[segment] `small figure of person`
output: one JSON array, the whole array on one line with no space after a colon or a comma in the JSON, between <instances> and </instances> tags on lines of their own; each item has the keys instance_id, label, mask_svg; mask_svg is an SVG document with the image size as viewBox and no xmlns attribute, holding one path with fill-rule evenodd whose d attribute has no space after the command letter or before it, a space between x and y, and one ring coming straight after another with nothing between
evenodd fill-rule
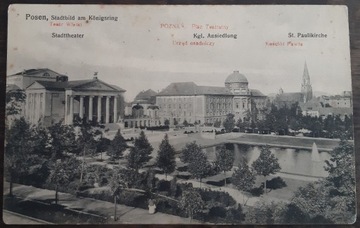
<instances>
[{"instance_id":1,"label":"small figure of person","mask_svg":"<svg viewBox=\"0 0 360 228\"><path fill-rule=\"evenodd\" d=\"M153 199L150 199L148 203L149 213L150 214L154 214L156 210L156 205Z\"/></svg>"}]
</instances>

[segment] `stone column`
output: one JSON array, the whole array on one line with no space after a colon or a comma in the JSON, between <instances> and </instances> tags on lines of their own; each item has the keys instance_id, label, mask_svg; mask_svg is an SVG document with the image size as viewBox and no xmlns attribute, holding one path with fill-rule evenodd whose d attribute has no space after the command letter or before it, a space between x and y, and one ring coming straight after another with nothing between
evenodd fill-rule
<instances>
[{"instance_id":1,"label":"stone column","mask_svg":"<svg viewBox=\"0 0 360 228\"><path fill-rule=\"evenodd\" d=\"M38 103L39 105L38 93L33 94L35 95L35 99L34 102L35 100L34 107L34 123L37 123L38 119L39 106Z\"/></svg>"},{"instance_id":2,"label":"stone column","mask_svg":"<svg viewBox=\"0 0 360 228\"><path fill-rule=\"evenodd\" d=\"M114 96L114 123L117 123L118 116L117 115L117 96Z\"/></svg>"},{"instance_id":3,"label":"stone column","mask_svg":"<svg viewBox=\"0 0 360 228\"><path fill-rule=\"evenodd\" d=\"M93 96L89 96L89 112L88 117L90 121L92 121L93 115Z\"/></svg>"},{"instance_id":4,"label":"stone column","mask_svg":"<svg viewBox=\"0 0 360 228\"><path fill-rule=\"evenodd\" d=\"M97 120L100 124L101 120L101 102L102 96L98 96L98 100L97 111Z\"/></svg>"},{"instance_id":5,"label":"stone column","mask_svg":"<svg viewBox=\"0 0 360 228\"><path fill-rule=\"evenodd\" d=\"M70 97L70 107L69 120L69 124L73 124L73 120L74 108L74 98L71 94Z\"/></svg>"},{"instance_id":6,"label":"stone column","mask_svg":"<svg viewBox=\"0 0 360 228\"><path fill-rule=\"evenodd\" d=\"M106 96L106 116L105 123L109 123L109 118L110 114L109 116L110 112L110 96Z\"/></svg>"},{"instance_id":7,"label":"stone column","mask_svg":"<svg viewBox=\"0 0 360 228\"><path fill-rule=\"evenodd\" d=\"M80 96L80 103L79 112L79 116L82 120L83 119L83 115L84 113L83 109L84 103L84 96Z\"/></svg>"},{"instance_id":8,"label":"stone column","mask_svg":"<svg viewBox=\"0 0 360 228\"><path fill-rule=\"evenodd\" d=\"M68 95L65 94L65 116L64 114L65 120L65 124L68 124L68 116L69 108Z\"/></svg>"}]
</instances>

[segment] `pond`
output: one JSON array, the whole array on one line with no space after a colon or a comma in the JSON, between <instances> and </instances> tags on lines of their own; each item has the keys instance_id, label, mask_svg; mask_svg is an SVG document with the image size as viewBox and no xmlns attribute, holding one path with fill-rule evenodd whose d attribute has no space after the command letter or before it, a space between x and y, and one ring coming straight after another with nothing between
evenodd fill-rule
<instances>
[{"instance_id":1,"label":"pond","mask_svg":"<svg viewBox=\"0 0 360 228\"><path fill-rule=\"evenodd\" d=\"M329 174L324 170L325 160L329 160L330 156L328 152L314 150L314 152L311 150L301 149L285 148L271 147L270 149L277 159L278 158L281 169L280 173L286 173L296 175L308 176L315 177L325 177ZM225 145L229 149L235 151L235 159L234 166L237 166L242 159L245 159L250 166L259 156L261 148L260 146L252 146L240 144L231 144L229 143ZM215 160L216 154L215 156L216 147L203 148L206 153L210 161Z\"/></svg>"}]
</instances>

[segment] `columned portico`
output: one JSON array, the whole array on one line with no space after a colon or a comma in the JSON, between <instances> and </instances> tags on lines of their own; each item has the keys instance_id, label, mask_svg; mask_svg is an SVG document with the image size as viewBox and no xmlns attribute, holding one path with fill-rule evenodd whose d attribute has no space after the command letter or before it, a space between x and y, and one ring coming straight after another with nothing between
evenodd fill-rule
<instances>
[{"instance_id":1,"label":"columned portico","mask_svg":"<svg viewBox=\"0 0 360 228\"><path fill-rule=\"evenodd\" d=\"M109 123L110 117L110 112L109 114L110 110L110 96L106 96L106 108L105 112L106 114L105 123Z\"/></svg>"},{"instance_id":2,"label":"columned portico","mask_svg":"<svg viewBox=\"0 0 360 228\"><path fill-rule=\"evenodd\" d=\"M118 121L118 117L117 113L118 115L117 102L117 96L114 96L114 100L113 105L114 103L114 108L113 113L114 111L114 117L113 121L116 123Z\"/></svg>"},{"instance_id":3,"label":"columned portico","mask_svg":"<svg viewBox=\"0 0 360 228\"><path fill-rule=\"evenodd\" d=\"M123 114L123 109L124 105L120 105L120 102L124 102L123 99L124 90L117 86L108 84L94 77L92 80L62 81L35 81L26 91L27 96L26 103L26 117L33 123L37 123L40 121L45 124L48 125L62 120L64 124L72 125L78 119L92 121L97 121L102 124L107 123L116 123L118 119L119 113Z\"/></svg>"},{"instance_id":4,"label":"columned portico","mask_svg":"<svg viewBox=\"0 0 360 228\"><path fill-rule=\"evenodd\" d=\"M97 120L100 124L101 122L101 112L102 114L101 109L101 104L102 96L98 96L97 112Z\"/></svg>"},{"instance_id":5,"label":"columned portico","mask_svg":"<svg viewBox=\"0 0 360 228\"><path fill-rule=\"evenodd\" d=\"M79 117L82 119L84 115L84 109L83 111L84 107L84 96L80 96L80 102L79 113Z\"/></svg>"},{"instance_id":6,"label":"columned portico","mask_svg":"<svg viewBox=\"0 0 360 228\"><path fill-rule=\"evenodd\" d=\"M69 97L70 102L69 100L70 104L69 117L69 123L71 123L72 125L73 121L74 105L74 98L71 94Z\"/></svg>"},{"instance_id":7,"label":"columned portico","mask_svg":"<svg viewBox=\"0 0 360 228\"><path fill-rule=\"evenodd\" d=\"M90 121L92 121L94 117L94 111L96 114L96 120L100 123L116 123L118 119L118 95L106 95L105 98L101 95L87 95L83 94L81 95L69 93L65 97L65 124L73 124L74 116L78 115L80 119L86 118Z\"/></svg>"},{"instance_id":8,"label":"columned portico","mask_svg":"<svg viewBox=\"0 0 360 228\"><path fill-rule=\"evenodd\" d=\"M89 96L89 107L88 111L89 109L89 113L88 115L89 121L92 121L93 117L93 96Z\"/></svg>"}]
</instances>

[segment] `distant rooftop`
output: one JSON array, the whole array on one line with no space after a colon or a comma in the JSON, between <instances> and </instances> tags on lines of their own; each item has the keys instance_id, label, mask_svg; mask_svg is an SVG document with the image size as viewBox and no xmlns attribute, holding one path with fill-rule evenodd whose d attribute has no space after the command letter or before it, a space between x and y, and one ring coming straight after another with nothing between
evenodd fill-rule
<instances>
[{"instance_id":1,"label":"distant rooftop","mask_svg":"<svg viewBox=\"0 0 360 228\"><path fill-rule=\"evenodd\" d=\"M172 83L164 89L159 93L158 92L158 96L181 96L200 95L233 95L224 87L203 86L199 86L192 82L174 82L176 83Z\"/></svg>"},{"instance_id":2,"label":"distant rooftop","mask_svg":"<svg viewBox=\"0 0 360 228\"><path fill-rule=\"evenodd\" d=\"M61 75L63 75L47 68L38 68L36 69L30 69L24 70L22 71L8 76L16 76L20 75L31 76L38 76L51 77L55 77Z\"/></svg>"},{"instance_id":3,"label":"distant rooftop","mask_svg":"<svg viewBox=\"0 0 360 228\"><path fill-rule=\"evenodd\" d=\"M43 81L40 80L33 83L38 83L43 86L47 89L50 90L54 90L63 91L67 89L70 89L75 90L80 89L80 90L85 86L91 86L92 83L99 82L108 86L111 88L120 92L124 92L127 91L117 86L111 85L97 79L92 79L88 80L77 80L64 82L44 81Z\"/></svg>"}]
</instances>

